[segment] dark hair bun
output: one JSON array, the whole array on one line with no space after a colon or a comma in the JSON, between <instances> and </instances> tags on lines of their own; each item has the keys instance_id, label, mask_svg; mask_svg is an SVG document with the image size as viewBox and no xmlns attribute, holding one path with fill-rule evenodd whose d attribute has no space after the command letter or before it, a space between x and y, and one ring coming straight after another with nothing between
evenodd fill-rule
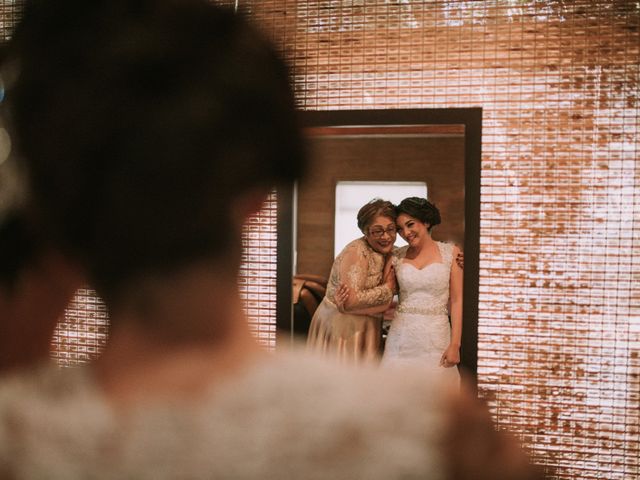
<instances>
[{"instance_id":1,"label":"dark hair bun","mask_svg":"<svg viewBox=\"0 0 640 480\"><path fill-rule=\"evenodd\" d=\"M441 224L441 217L438 208L431 202L425 198L417 197L408 197L399 204L397 208L397 215L405 214L415 218L428 225L431 227Z\"/></svg>"}]
</instances>

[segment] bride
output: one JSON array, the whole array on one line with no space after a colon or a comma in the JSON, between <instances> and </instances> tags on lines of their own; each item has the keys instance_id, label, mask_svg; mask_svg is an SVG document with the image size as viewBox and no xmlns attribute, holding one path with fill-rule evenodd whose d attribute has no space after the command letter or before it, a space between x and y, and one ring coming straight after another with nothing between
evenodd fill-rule
<instances>
[{"instance_id":1,"label":"bride","mask_svg":"<svg viewBox=\"0 0 640 480\"><path fill-rule=\"evenodd\" d=\"M462 329L462 285L463 273L459 264L453 261L460 253L459 248L453 244L436 241L430 236L432 228L441 223L439 210L427 199L411 197L403 200L397 207L397 219L398 233L409 244L395 251L395 269L399 290L399 304L388 335L382 361L383 365L419 364L444 376L452 383L459 384L460 377L456 367L460 360L460 349Z\"/></svg>"}]
</instances>

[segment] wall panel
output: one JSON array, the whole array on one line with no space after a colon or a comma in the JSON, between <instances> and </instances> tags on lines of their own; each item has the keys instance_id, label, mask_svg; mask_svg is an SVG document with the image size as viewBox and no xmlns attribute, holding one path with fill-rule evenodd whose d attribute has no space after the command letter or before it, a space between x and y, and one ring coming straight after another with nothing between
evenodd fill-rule
<instances>
[{"instance_id":1,"label":"wall panel","mask_svg":"<svg viewBox=\"0 0 640 480\"><path fill-rule=\"evenodd\" d=\"M555 478L636 478L639 474L640 376L640 301L639 84L640 7L637 2L604 0L552 1L446 1L396 0L268 1L242 2L281 46L296 69L294 80L302 109L483 107L479 337L479 387L500 427L517 432L538 462L555 471Z\"/></svg>"}]
</instances>

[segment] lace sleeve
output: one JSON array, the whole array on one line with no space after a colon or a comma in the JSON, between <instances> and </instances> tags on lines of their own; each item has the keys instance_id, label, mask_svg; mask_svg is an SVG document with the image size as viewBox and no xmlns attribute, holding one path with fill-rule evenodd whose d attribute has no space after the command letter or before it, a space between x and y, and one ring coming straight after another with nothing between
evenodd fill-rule
<instances>
[{"instance_id":1,"label":"lace sleeve","mask_svg":"<svg viewBox=\"0 0 640 480\"><path fill-rule=\"evenodd\" d=\"M450 269L452 265L453 257L453 252L454 244L452 243L438 242L438 246L442 257L442 262Z\"/></svg>"},{"instance_id":2,"label":"lace sleeve","mask_svg":"<svg viewBox=\"0 0 640 480\"><path fill-rule=\"evenodd\" d=\"M380 255L368 255L360 248L353 248L344 252L340 267L340 277L343 283L347 284L350 288L352 293L345 307L345 311L355 310L382 305L390 301L393 295L391 289L387 286L381 284L382 280L382 272L384 265L384 258Z\"/></svg>"}]
</instances>

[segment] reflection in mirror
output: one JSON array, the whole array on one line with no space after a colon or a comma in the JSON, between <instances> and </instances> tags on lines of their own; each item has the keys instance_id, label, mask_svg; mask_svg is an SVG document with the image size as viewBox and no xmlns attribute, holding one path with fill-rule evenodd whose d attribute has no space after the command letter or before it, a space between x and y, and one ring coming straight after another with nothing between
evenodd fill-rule
<instances>
[{"instance_id":1,"label":"reflection in mirror","mask_svg":"<svg viewBox=\"0 0 640 480\"><path fill-rule=\"evenodd\" d=\"M440 208L443 221L433 232L433 239L457 243L465 253L465 292L462 364L473 373L475 369L477 334L477 285L480 131L481 109L447 109L443 110L394 110L370 111L303 112L308 134L311 163L309 174L298 186L294 208L291 249L288 253L292 260L291 268L294 274L294 310L301 300L299 286L310 280L319 283L326 282L336 255L345 243L363 235L357 227L354 209L376 196L396 203L407 196L424 196L425 185L430 199ZM351 201L350 233L343 234L336 219L344 213L338 201L343 194L336 188L344 184L361 186L368 181L371 188L365 188L364 201ZM399 193L396 198L383 189L388 181L422 185L419 193ZM295 314L290 324L279 321L279 330L294 330L304 336L309 318L296 322Z\"/></svg>"},{"instance_id":2,"label":"reflection in mirror","mask_svg":"<svg viewBox=\"0 0 640 480\"><path fill-rule=\"evenodd\" d=\"M462 244L464 239L464 125L438 125L402 126L395 125L380 127L345 126L335 127L311 128L307 130L310 145L311 165L308 176L298 185L297 206L297 236L295 272L299 273L311 272L328 276L335 255L332 240L334 230L336 183L340 181L407 182L422 182L426 184L431 200L435 202L446 220L434 233L436 239L452 241ZM369 190L369 200L374 197L385 198L382 190ZM354 216L351 223L357 228Z\"/></svg>"}]
</instances>

